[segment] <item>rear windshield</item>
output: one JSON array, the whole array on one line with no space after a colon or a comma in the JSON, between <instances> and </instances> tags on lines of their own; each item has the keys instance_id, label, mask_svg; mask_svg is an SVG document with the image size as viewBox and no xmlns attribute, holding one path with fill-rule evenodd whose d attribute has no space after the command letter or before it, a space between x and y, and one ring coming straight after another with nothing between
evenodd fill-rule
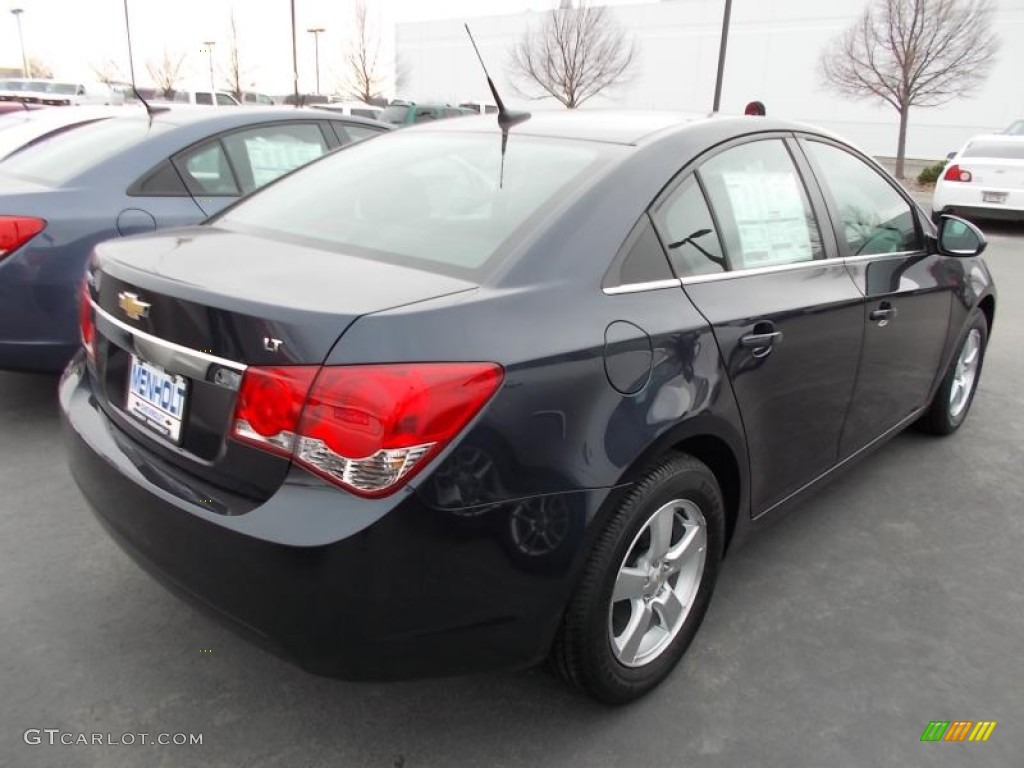
<instances>
[{"instance_id":1,"label":"rear windshield","mask_svg":"<svg viewBox=\"0 0 1024 768\"><path fill-rule=\"evenodd\" d=\"M170 129L170 125L150 121L144 118L120 117L92 123L79 127L63 136L59 141L40 143L4 160L3 173L50 186L60 186L102 163L111 157L141 142L148 137Z\"/></svg>"},{"instance_id":2,"label":"rear windshield","mask_svg":"<svg viewBox=\"0 0 1024 768\"><path fill-rule=\"evenodd\" d=\"M983 140L971 142L961 156L967 158L974 157L1008 159L1014 159L1019 160L1024 159L1024 140L1016 141Z\"/></svg>"},{"instance_id":3,"label":"rear windshield","mask_svg":"<svg viewBox=\"0 0 1024 768\"><path fill-rule=\"evenodd\" d=\"M346 148L287 177L233 207L218 220L218 226L305 242L318 247L445 272L464 273L481 270L525 229L583 179L599 169L614 148L601 144L539 139L512 135L509 140L502 183L500 136L492 134L449 134L415 132L389 135Z\"/></svg>"}]
</instances>

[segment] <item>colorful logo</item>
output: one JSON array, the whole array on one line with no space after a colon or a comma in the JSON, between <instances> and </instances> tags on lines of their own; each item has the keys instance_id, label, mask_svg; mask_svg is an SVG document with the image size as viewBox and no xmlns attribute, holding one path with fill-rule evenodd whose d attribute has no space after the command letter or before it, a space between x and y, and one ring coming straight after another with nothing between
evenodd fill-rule
<instances>
[{"instance_id":1,"label":"colorful logo","mask_svg":"<svg viewBox=\"0 0 1024 768\"><path fill-rule=\"evenodd\" d=\"M997 721L931 721L923 732L920 741L925 742L935 742L939 741L956 742L968 741L973 742L987 742L997 724Z\"/></svg>"}]
</instances>

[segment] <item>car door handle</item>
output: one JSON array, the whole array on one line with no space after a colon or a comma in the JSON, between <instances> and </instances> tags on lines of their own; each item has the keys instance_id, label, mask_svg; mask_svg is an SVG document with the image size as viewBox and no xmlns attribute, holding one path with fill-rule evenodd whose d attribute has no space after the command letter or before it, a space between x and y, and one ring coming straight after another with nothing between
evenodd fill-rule
<instances>
[{"instance_id":1,"label":"car door handle","mask_svg":"<svg viewBox=\"0 0 1024 768\"><path fill-rule=\"evenodd\" d=\"M898 314L898 310L890 305L888 302L884 302L879 308L874 310L869 313L870 320L878 323L880 327L884 327L890 319L894 318Z\"/></svg>"},{"instance_id":2,"label":"car door handle","mask_svg":"<svg viewBox=\"0 0 1024 768\"><path fill-rule=\"evenodd\" d=\"M780 331L769 331L765 332L756 332L745 335L740 338L740 345L753 350L753 356L757 358L764 357L771 353L773 346L783 340L783 333Z\"/></svg>"}]
</instances>

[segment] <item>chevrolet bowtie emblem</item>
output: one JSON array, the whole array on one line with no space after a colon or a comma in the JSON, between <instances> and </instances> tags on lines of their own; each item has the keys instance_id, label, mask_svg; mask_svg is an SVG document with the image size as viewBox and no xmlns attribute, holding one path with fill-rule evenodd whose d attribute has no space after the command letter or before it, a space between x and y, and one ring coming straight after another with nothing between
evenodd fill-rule
<instances>
[{"instance_id":1,"label":"chevrolet bowtie emblem","mask_svg":"<svg viewBox=\"0 0 1024 768\"><path fill-rule=\"evenodd\" d=\"M140 301L137 295L133 293L123 291L118 294L118 305L123 312L132 320L137 320L141 318L147 317L151 305L146 302Z\"/></svg>"}]
</instances>

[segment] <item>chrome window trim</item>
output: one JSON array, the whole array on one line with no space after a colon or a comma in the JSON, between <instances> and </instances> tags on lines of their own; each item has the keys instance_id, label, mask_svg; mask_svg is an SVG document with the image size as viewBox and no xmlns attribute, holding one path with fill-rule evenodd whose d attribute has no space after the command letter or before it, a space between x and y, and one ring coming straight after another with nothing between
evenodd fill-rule
<instances>
[{"instance_id":1,"label":"chrome window trim","mask_svg":"<svg viewBox=\"0 0 1024 768\"><path fill-rule=\"evenodd\" d=\"M179 355L209 364L215 364L233 369L243 374L247 369L247 365L211 354L192 349L160 338L139 329L133 327L113 316L98 306L94 300L90 298L90 303L95 312L106 320L122 330L149 343L166 348Z\"/></svg>"},{"instance_id":2,"label":"chrome window trim","mask_svg":"<svg viewBox=\"0 0 1024 768\"><path fill-rule=\"evenodd\" d=\"M868 262L890 257L895 257L908 258L915 255L923 254L924 250L907 251L887 253L849 256L842 259L845 263L859 263Z\"/></svg>"},{"instance_id":3,"label":"chrome window trim","mask_svg":"<svg viewBox=\"0 0 1024 768\"><path fill-rule=\"evenodd\" d=\"M613 295L646 292L680 287L680 280L676 278L641 283L626 284L610 287L606 287L601 290L607 295Z\"/></svg>"},{"instance_id":4,"label":"chrome window trim","mask_svg":"<svg viewBox=\"0 0 1024 768\"><path fill-rule=\"evenodd\" d=\"M740 278L742 277L781 273L815 267L818 268L837 265L842 265L843 261L839 258L819 259L765 267L743 269L681 278L682 285L695 284Z\"/></svg>"},{"instance_id":5,"label":"chrome window trim","mask_svg":"<svg viewBox=\"0 0 1024 768\"><path fill-rule=\"evenodd\" d=\"M764 267L743 269L644 283L629 284L602 289L606 295L637 293L664 289L674 287L769 274L782 273L801 269L863 263L889 258L907 258L924 253L920 250L820 259Z\"/></svg>"}]
</instances>

